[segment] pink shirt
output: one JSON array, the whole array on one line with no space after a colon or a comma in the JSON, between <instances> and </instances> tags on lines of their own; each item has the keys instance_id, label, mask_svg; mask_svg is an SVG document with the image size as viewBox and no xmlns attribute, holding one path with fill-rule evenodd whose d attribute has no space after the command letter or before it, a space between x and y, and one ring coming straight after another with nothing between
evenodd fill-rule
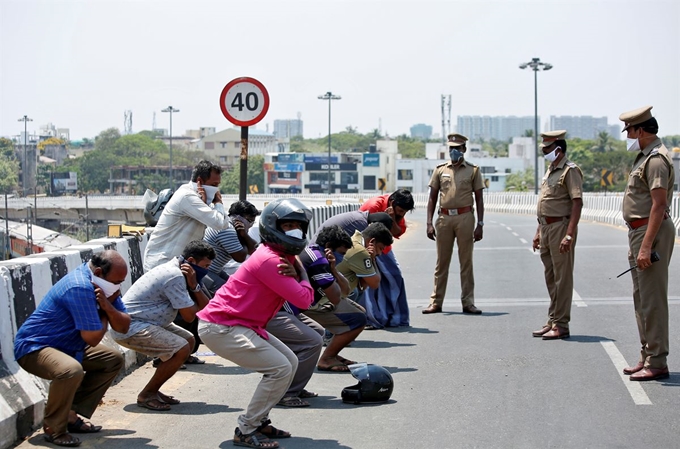
<instances>
[{"instance_id":1,"label":"pink shirt","mask_svg":"<svg viewBox=\"0 0 680 449\"><path fill-rule=\"evenodd\" d=\"M270 337L264 328L287 301L304 311L312 304L314 293L308 281L298 281L294 278L279 274L280 254L274 251L267 244L262 244L254 252L216 293L205 308L196 314L200 319L207 322L228 326L243 326L253 330L265 339ZM294 256L284 255L292 264L295 260Z\"/></svg>"}]
</instances>

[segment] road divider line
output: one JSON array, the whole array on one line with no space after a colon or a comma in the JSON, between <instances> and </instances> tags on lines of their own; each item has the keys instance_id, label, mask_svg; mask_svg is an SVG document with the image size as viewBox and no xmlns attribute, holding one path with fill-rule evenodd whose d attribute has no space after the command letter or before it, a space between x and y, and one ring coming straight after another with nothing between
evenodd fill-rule
<instances>
[{"instance_id":1,"label":"road divider line","mask_svg":"<svg viewBox=\"0 0 680 449\"><path fill-rule=\"evenodd\" d=\"M582 297L578 294L576 290L574 288L573 293L573 300L575 304L576 302L577 307L588 307L588 305L583 301Z\"/></svg>"},{"instance_id":2,"label":"road divider line","mask_svg":"<svg viewBox=\"0 0 680 449\"><path fill-rule=\"evenodd\" d=\"M523 244L527 244L528 243L527 240L523 239L525 238L520 238L520 240Z\"/></svg>"},{"instance_id":3,"label":"road divider line","mask_svg":"<svg viewBox=\"0 0 680 449\"><path fill-rule=\"evenodd\" d=\"M600 341L601 344L614 364L615 368L627 389L631 397L636 405L652 405L651 401L639 382L633 382L629 380L627 376L623 373L623 369L628 365L625 359L614 343L611 341Z\"/></svg>"},{"instance_id":4,"label":"road divider line","mask_svg":"<svg viewBox=\"0 0 680 449\"><path fill-rule=\"evenodd\" d=\"M514 236L519 237L519 234L516 232L512 232L512 233Z\"/></svg>"},{"instance_id":5,"label":"road divider line","mask_svg":"<svg viewBox=\"0 0 680 449\"><path fill-rule=\"evenodd\" d=\"M512 231L512 228L511 227L507 227L505 228L509 231Z\"/></svg>"}]
</instances>

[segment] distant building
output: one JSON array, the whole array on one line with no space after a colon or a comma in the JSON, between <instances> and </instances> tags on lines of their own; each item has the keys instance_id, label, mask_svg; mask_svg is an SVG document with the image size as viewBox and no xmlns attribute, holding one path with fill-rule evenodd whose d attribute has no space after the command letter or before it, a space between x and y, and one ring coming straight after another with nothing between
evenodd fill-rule
<instances>
[{"instance_id":1,"label":"distant building","mask_svg":"<svg viewBox=\"0 0 680 449\"><path fill-rule=\"evenodd\" d=\"M616 139L620 139L620 131L621 129L619 125L609 125L607 122L607 117L579 116L551 116L549 122L549 128L553 130L562 129L567 130L567 138L577 138L590 140L597 139L600 132L606 132Z\"/></svg>"},{"instance_id":2,"label":"distant building","mask_svg":"<svg viewBox=\"0 0 680 449\"><path fill-rule=\"evenodd\" d=\"M241 132L240 128L229 128L224 130L214 133L192 143L192 148L203 151L209 160L222 166L230 167L236 165L239 160L241 149ZM273 134L250 127L248 133L248 155L264 155L268 153L276 152L278 148L277 141Z\"/></svg>"},{"instance_id":3,"label":"distant building","mask_svg":"<svg viewBox=\"0 0 680 449\"><path fill-rule=\"evenodd\" d=\"M423 140L429 140L432 136L432 126L427 125L423 124L418 124L411 126L410 131L411 137Z\"/></svg>"},{"instance_id":4,"label":"distant building","mask_svg":"<svg viewBox=\"0 0 680 449\"><path fill-rule=\"evenodd\" d=\"M457 132L466 136L472 141L476 141L489 140L493 139L503 141L507 141L514 137L519 137L524 136L527 130L533 131L535 128L534 116L459 116L457 119Z\"/></svg>"},{"instance_id":5,"label":"distant building","mask_svg":"<svg viewBox=\"0 0 680 449\"><path fill-rule=\"evenodd\" d=\"M289 138L299 136L303 136L303 121L300 119L288 119L284 120L274 120L274 131L273 133L275 137L280 139L285 138Z\"/></svg>"},{"instance_id":6,"label":"distant building","mask_svg":"<svg viewBox=\"0 0 680 449\"><path fill-rule=\"evenodd\" d=\"M201 127L196 130L186 130L185 136L191 137L195 139L201 139L208 136L216 133L216 127Z\"/></svg>"}]
</instances>

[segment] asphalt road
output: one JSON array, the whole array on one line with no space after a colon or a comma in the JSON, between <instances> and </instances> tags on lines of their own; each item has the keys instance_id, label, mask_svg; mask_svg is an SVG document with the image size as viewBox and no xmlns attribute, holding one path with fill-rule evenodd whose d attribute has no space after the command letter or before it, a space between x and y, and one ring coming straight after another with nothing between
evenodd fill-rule
<instances>
[{"instance_id":1,"label":"asphalt road","mask_svg":"<svg viewBox=\"0 0 680 449\"><path fill-rule=\"evenodd\" d=\"M443 314L421 315L420 310L429 303L435 259L434 243L425 237L425 212L409 214L409 231L393 247L402 267L411 306L411 328L365 331L343 354L348 358L383 365L394 375L395 387L390 403L368 406L343 404L339 398L342 388L356 382L349 373L315 373L307 388L320 394L308 408L294 409L275 408L270 416L276 426L292 432L293 438L279 441L284 448L585 448L680 447L680 366L675 352L680 346L680 260L678 244L670 270L671 376L667 380L644 383L631 382L619 372L622 365L637 362L639 344L631 296L632 284L630 276L615 277L628 267L626 229L585 222L580 225L576 252L575 291L570 340L543 341L530 335L546 321L548 303L540 259L530 246L537 225L534 217L487 213L484 239L475 247L476 304L485 312L480 317L461 314L458 268L454 255ZM100 434L82 435L83 447L118 448L230 448L238 414L243 412L260 377L217 357L207 355L206 364L178 372L163 391L184 401L168 412L152 412L136 406L136 396L153 371L148 362L110 389L92 420L105 428ZM40 431L18 447L45 446Z\"/></svg>"}]
</instances>

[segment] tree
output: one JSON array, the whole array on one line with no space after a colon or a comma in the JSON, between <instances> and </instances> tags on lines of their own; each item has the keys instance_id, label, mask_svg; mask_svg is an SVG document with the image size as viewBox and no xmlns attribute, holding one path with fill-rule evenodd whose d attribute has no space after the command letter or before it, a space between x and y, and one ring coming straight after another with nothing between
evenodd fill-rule
<instances>
[{"instance_id":1,"label":"tree","mask_svg":"<svg viewBox=\"0 0 680 449\"><path fill-rule=\"evenodd\" d=\"M113 148L117 140L121 138L120 131L116 128L110 128L103 131L95 138L95 150L104 151L111 151Z\"/></svg>"},{"instance_id":2,"label":"tree","mask_svg":"<svg viewBox=\"0 0 680 449\"><path fill-rule=\"evenodd\" d=\"M0 157L0 193L10 193L17 188L18 184L19 162L13 158L6 158L4 155Z\"/></svg>"},{"instance_id":3,"label":"tree","mask_svg":"<svg viewBox=\"0 0 680 449\"><path fill-rule=\"evenodd\" d=\"M595 145L591 149L596 152L605 152L613 150L613 148L610 135L605 131L600 131L598 135Z\"/></svg>"},{"instance_id":4,"label":"tree","mask_svg":"<svg viewBox=\"0 0 680 449\"><path fill-rule=\"evenodd\" d=\"M506 177L505 191L518 191L523 192L533 190L534 186L534 171L531 167L522 172L512 173Z\"/></svg>"},{"instance_id":5,"label":"tree","mask_svg":"<svg viewBox=\"0 0 680 449\"><path fill-rule=\"evenodd\" d=\"M248 163L247 186L256 185L259 192L264 192L264 157L261 155L255 155L248 158ZM239 194L240 168L240 164L236 164L229 173L222 173L222 180L220 184L220 191L225 194Z\"/></svg>"},{"instance_id":6,"label":"tree","mask_svg":"<svg viewBox=\"0 0 680 449\"><path fill-rule=\"evenodd\" d=\"M45 147L49 145L57 145L61 146L66 144L66 141L62 139L54 137L51 137L47 139L42 141L37 144L37 147L40 152L44 152Z\"/></svg>"},{"instance_id":7,"label":"tree","mask_svg":"<svg viewBox=\"0 0 680 449\"><path fill-rule=\"evenodd\" d=\"M14 144L10 139L4 138L0 138L0 157L12 160L16 159Z\"/></svg>"}]
</instances>

